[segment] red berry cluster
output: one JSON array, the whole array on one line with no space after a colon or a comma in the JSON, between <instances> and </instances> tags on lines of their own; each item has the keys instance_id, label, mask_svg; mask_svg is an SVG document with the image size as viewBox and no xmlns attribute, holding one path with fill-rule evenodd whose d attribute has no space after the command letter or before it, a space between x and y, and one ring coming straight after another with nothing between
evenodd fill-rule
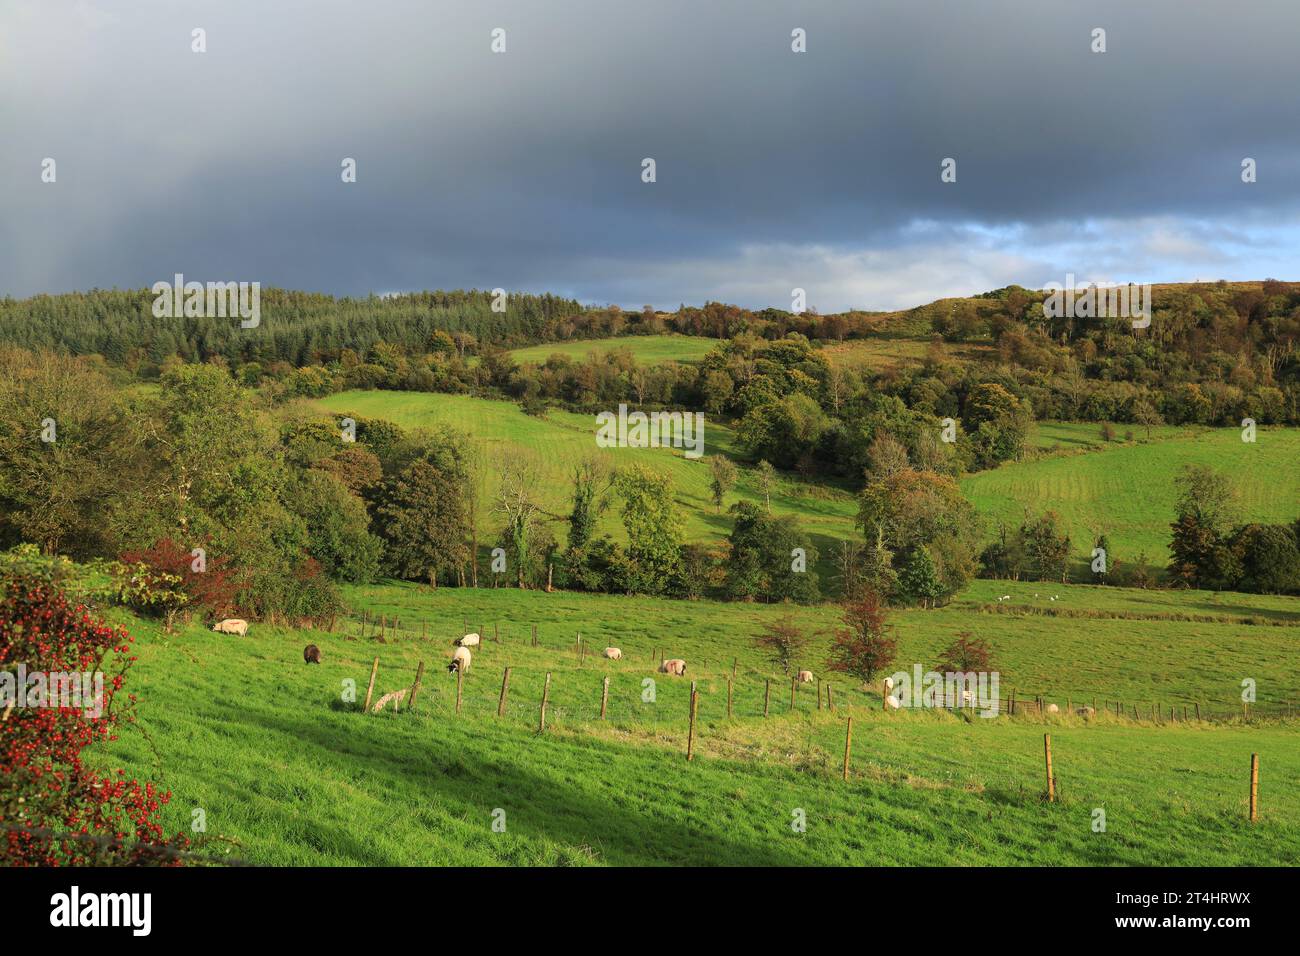
<instances>
[{"instance_id":1,"label":"red berry cluster","mask_svg":"<svg viewBox=\"0 0 1300 956\"><path fill-rule=\"evenodd\" d=\"M71 606L54 585L37 577L16 576L0 581L0 670L16 674L20 663L30 672L104 672L104 699L95 718L74 707L14 707L0 725L0 865L125 865L176 861L175 852L189 845L183 832L167 838L155 818L171 794L126 777L122 769L103 776L82 764L82 750L93 743L114 740L120 720L129 720L134 696L120 694L127 670L136 659L131 653L131 636L91 618L83 606Z\"/></svg>"}]
</instances>

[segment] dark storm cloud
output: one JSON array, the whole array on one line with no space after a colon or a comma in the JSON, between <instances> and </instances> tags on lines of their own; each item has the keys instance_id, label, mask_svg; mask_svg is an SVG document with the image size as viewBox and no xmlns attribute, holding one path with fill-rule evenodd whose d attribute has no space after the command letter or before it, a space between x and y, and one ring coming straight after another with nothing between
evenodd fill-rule
<instances>
[{"instance_id":1,"label":"dark storm cloud","mask_svg":"<svg viewBox=\"0 0 1300 956\"><path fill-rule=\"evenodd\" d=\"M0 4L0 291L17 295L100 286L145 286L174 272L352 294L432 287L546 288L600 301L667 306L716 296L752 305L787 304L791 285L804 285L819 308L885 307L1018 281L1038 285L1064 272L1147 270L1130 278L1197 278L1200 270L1256 279L1293 261L1300 195L1299 5L1289 2L852 2L403 2L247 2L11 0ZM359 182L340 183L341 158L357 158ZM942 158L957 158L958 183L939 183ZM1259 183L1241 183L1240 161L1258 160ZM192 28L206 28L208 53L189 52ZM507 30L507 53L489 52L491 28ZM40 183L40 161L58 161L58 183ZM807 30L808 53L790 52L792 28ZM1092 28L1106 29L1107 53L1089 51ZM657 161L658 183L640 182L640 161Z\"/></svg>"}]
</instances>

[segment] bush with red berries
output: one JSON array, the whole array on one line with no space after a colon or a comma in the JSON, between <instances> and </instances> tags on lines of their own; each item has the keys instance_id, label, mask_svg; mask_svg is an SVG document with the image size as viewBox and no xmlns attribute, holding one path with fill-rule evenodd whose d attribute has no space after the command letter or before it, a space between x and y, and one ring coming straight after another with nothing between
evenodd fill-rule
<instances>
[{"instance_id":1,"label":"bush with red berries","mask_svg":"<svg viewBox=\"0 0 1300 956\"><path fill-rule=\"evenodd\" d=\"M156 818L171 794L124 776L123 770L102 774L83 764L82 751L94 743L115 740L120 721L129 721L134 698L122 692L126 672L134 661L129 634L92 619L82 605L72 606L53 583L36 575L12 574L0 578L0 671L14 676L5 682L8 700L0 704L0 864L48 866L174 864L189 842L182 832L168 838ZM25 664L27 673L103 673L103 699L99 707L60 707L51 699L43 706L19 706L18 665Z\"/></svg>"}]
</instances>

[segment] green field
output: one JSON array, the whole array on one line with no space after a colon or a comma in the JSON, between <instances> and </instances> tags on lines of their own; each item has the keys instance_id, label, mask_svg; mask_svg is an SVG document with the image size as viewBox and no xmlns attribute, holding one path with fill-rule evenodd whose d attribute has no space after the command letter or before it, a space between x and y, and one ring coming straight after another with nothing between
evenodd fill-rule
<instances>
[{"instance_id":1,"label":"green field","mask_svg":"<svg viewBox=\"0 0 1300 956\"><path fill-rule=\"evenodd\" d=\"M625 349L642 365L651 365L672 361L688 363L700 361L707 353L720 344L719 340L713 338L674 334L626 336L610 338L549 343L512 350L510 354L517 363L544 364L550 356L558 354L575 361L582 361L592 354L602 355Z\"/></svg>"},{"instance_id":2,"label":"green field","mask_svg":"<svg viewBox=\"0 0 1300 956\"><path fill-rule=\"evenodd\" d=\"M1184 464L1198 463L1229 471L1238 491L1243 520L1290 522L1300 513L1300 429L1261 428L1254 443L1242 443L1239 429L1158 429L1149 442L1141 429L1135 442L1102 444L1098 424L1049 424L1038 426L1038 446L1056 444L1079 452L1009 464L962 479L962 490L994 529L998 520L1018 525L1028 505L1034 514L1050 508L1062 517L1081 567L1097 532L1104 532L1110 539L1112 556L1120 562L1135 562L1144 551L1149 564L1162 568L1169 561L1168 546L1177 496L1175 480Z\"/></svg>"},{"instance_id":3,"label":"green field","mask_svg":"<svg viewBox=\"0 0 1300 956\"><path fill-rule=\"evenodd\" d=\"M93 756L174 791L163 817L169 829L188 828L195 807L206 812L207 832L198 849L261 864L397 864L1292 865L1300 858L1300 736L1293 722L1176 723L1069 717L966 718L939 711L881 713L878 696L835 680L836 713L817 709L817 690L805 685L790 713L790 684L756 653L750 641L762 622L789 611L812 632L833 623L831 610L495 590L438 589L390 583L349 590L352 607L389 618L385 643L370 638L355 619L326 634L255 625L244 639L191 628L165 640L154 623L111 612L132 627L139 659L127 688L139 696L139 726ZM898 614L899 667L928 663L957 628L992 638L1005 685L1061 703L1091 698L1232 705L1241 675L1259 680L1260 706L1294 692L1295 627L1098 619L1085 621L976 613L994 593L981 583L949 610ZM375 696L410 685L419 660L428 666L416 711L367 715L341 698L347 680L362 699L374 656L381 658ZM1256 609L1300 624L1295 601L1224 594L1220 610L1207 612L1195 594L1166 592L1161 606L1175 612L1232 616ZM464 618L503 637L477 652L455 714L455 680L441 667ZM1057 589L1066 602L1117 613L1147 606L1141 593L1078 586ZM1249 754L1261 754L1261 820L1245 822ZM1052 733L1059 802L1043 802L1043 731ZM685 761L689 680L701 689L694 762ZM689 660L687 680L656 675L650 660L656 649ZM846 715L855 718L850 780L841 779ZM546 733L536 732L544 674L552 674ZM507 714L496 717L502 667L512 667ZM801 662L823 676L824 636ZM324 664L305 666L300 651L309 640L322 647ZM611 677L607 721L597 719L603 677ZM625 660L610 663L596 654L608 642L624 649ZM727 684L735 660L733 717L726 717ZM583 661L573 650L577 631L594 651ZM762 718L765 680L773 679L770 717ZM1107 812L1105 834L1090 826L1097 807ZM806 833L790 829L796 809L806 814ZM506 832L492 831L494 811L505 811ZM645 678L655 679L655 700L642 699ZM1015 597L1032 606L1032 590Z\"/></svg>"},{"instance_id":4,"label":"green field","mask_svg":"<svg viewBox=\"0 0 1300 956\"><path fill-rule=\"evenodd\" d=\"M1036 425L1029 442L1036 455L961 479L962 490L984 518L990 539L1000 523L1019 524L1028 505L1035 515L1049 508L1058 512L1071 536L1077 574L1084 573L1095 534L1103 531L1110 539L1113 560L1131 567L1144 552L1148 566L1159 569L1167 565L1169 530L1177 494L1174 481L1184 463L1196 462L1217 466L1232 463L1244 520L1287 521L1295 519L1300 501L1300 429L1264 428L1254 444L1242 443L1237 429L1158 427L1148 441L1140 428L1131 442L1123 441L1124 426L1117 426L1120 440L1104 443L1097 423L1042 422ZM716 541L730 533L730 517L714 510L709 491L709 471L704 460L690 460L678 449L600 449L595 446L595 417L551 409L544 419L526 415L513 403L462 396L388 391L346 391L316 403L331 412L386 418L408 428L441 424L465 430L488 458L521 451L535 459L543 479L540 486L548 512L567 514L573 466L587 456L598 455L615 464L641 460L670 475L684 517L687 541ZM848 490L805 483L786 475L773 495L774 514L797 514L821 554L817 569L827 583L834 574L830 555L838 541L855 537L856 500ZM740 459L732 429L711 419L706 425L706 454L724 453L740 462L740 478L726 505L740 499L759 501L752 470ZM606 514L602 529L621 540L623 534L616 513ZM490 499L496 489L490 476L484 489Z\"/></svg>"},{"instance_id":5,"label":"green field","mask_svg":"<svg viewBox=\"0 0 1300 956\"><path fill-rule=\"evenodd\" d=\"M731 517L714 509L709 489L709 467L704 459L689 459L680 449L658 448L599 449L595 443L596 417L552 409L543 420L525 414L513 403L439 394L380 391L349 391L321 400L318 405L334 413L354 412L363 416L386 418L408 428L445 425L464 430L483 453L488 464L502 455L529 454L542 475L538 486L546 511L565 516L570 507L573 467L585 458L597 456L616 466L639 461L671 476L676 501L684 514L687 541L718 541L731 531ZM794 480L782 480L772 494L773 513L796 513L821 553L818 571L827 579L831 573L830 555L835 542L852 534L857 505L849 491L817 487ZM705 454L737 455L733 430L709 420L705 429ZM739 499L760 500L751 468L741 465L738 483L726 500L727 507ZM625 535L615 508L603 517L601 529L621 541ZM485 487L487 501L496 493L495 470L489 467ZM557 522L556 534L563 541L563 526Z\"/></svg>"}]
</instances>

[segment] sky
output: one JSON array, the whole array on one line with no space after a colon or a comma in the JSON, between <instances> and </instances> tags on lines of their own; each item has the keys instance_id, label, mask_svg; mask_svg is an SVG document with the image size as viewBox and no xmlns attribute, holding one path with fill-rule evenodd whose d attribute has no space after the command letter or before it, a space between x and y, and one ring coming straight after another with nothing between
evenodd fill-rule
<instances>
[{"instance_id":1,"label":"sky","mask_svg":"<svg viewBox=\"0 0 1300 956\"><path fill-rule=\"evenodd\" d=\"M790 308L795 287L817 311L905 308L945 296L1078 280L1130 282L1300 278L1300 4L1292 0L781 0L0 0L0 296L148 286L182 272L189 281L244 281L352 296L441 288L498 288L569 295L589 303L668 309L717 299L753 308ZM356 182L342 182L343 159L356 160ZM943 160L956 160L956 182L941 181ZM1255 160L1256 182L1242 182L1244 159ZM655 182L643 182L643 159L655 160ZM806 52L792 51L794 30L805 31ZM203 29L207 52L194 52L194 29ZM1105 52L1093 52L1095 29L1105 30ZM505 52L492 51L495 29L504 30ZM55 182L44 182L45 159L54 159Z\"/></svg>"}]
</instances>

